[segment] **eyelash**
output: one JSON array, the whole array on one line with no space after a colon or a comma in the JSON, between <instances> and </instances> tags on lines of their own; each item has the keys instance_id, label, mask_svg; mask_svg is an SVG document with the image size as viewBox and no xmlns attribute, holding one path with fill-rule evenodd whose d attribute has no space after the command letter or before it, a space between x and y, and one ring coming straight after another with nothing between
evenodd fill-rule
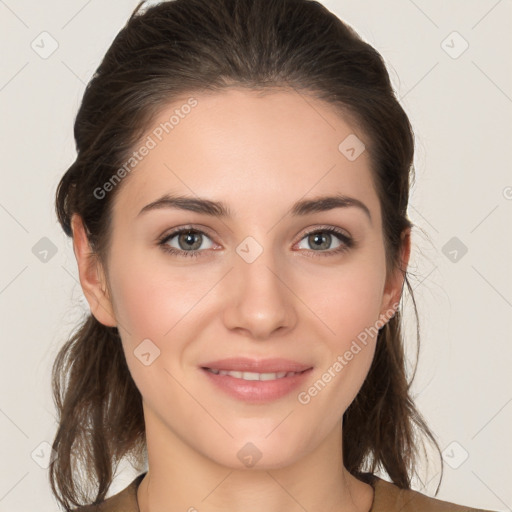
<instances>
[{"instance_id":1,"label":"eyelash","mask_svg":"<svg viewBox=\"0 0 512 512\"><path fill-rule=\"evenodd\" d=\"M317 251L309 250L308 252L313 253L321 257L332 256L344 253L355 246L354 240L338 229L331 227L324 228L319 228L305 233L299 241L301 241L308 236L319 233L334 235L342 243L339 247L333 250ZM176 236L185 233L201 234L210 238L206 233L200 230L191 227L187 228L181 228L164 235L158 239L158 244L165 252L178 257L198 257L203 250L183 251L169 246L167 242Z\"/></svg>"}]
</instances>

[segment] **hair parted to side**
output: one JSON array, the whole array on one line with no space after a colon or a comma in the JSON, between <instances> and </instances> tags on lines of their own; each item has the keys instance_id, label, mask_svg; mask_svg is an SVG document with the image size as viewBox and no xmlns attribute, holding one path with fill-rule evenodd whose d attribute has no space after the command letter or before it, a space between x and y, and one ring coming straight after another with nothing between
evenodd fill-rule
<instances>
[{"instance_id":1,"label":"hair parted to side","mask_svg":"<svg viewBox=\"0 0 512 512\"><path fill-rule=\"evenodd\" d=\"M74 125L77 157L61 179L56 192L56 213L65 233L72 237L71 216L77 213L82 219L97 260L104 263L109 249L112 202L122 183L100 200L93 192L107 182L126 161L160 109L179 98L195 93L218 92L233 86L268 92L285 89L325 101L363 133L372 168L372 174L381 205L388 271L400 267L399 252L402 232L413 225L407 217L409 190L413 175L414 136L407 116L395 97L383 59L379 53L319 2L307 0L170 0L142 10L142 1L111 45L85 91ZM61 349L53 365L52 386L60 421L52 447L57 455L50 466L49 478L53 493L66 510L85 504L97 504L105 498L119 462L126 456L140 462L145 455L145 430L141 396L130 374L117 329L102 325L90 314ZM401 325L401 314L399 310L379 332L375 356L365 382L343 417L343 465L355 476L362 471L385 470L394 484L409 490L419 455L420 440L429 439L440 454L437 442L410 397L410 388L416 369L408 381ZM417 316L416 303L404 268L406 284Z\"/></svg>"}]
</instances>

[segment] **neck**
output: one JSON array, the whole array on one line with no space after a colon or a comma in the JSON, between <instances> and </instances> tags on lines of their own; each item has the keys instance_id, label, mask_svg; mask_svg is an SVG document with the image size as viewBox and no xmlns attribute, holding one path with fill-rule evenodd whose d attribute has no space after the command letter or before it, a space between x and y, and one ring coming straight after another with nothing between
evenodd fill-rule
<instances>
[{"instance_id":1,"label":"neck","mask_svg":"<svg viewBox=\"0 0 512 512\"><path fill-rule=\"evenodd\" d=\"M158 512L164 510L171 512L227 512L243 510L247 512L269 512L317 510L320 503L324 512L369 512L373 499L373 488L354 477L343 466L341 424L334 429L315 450L304 455L285 466L269 467L259 463L253 467L241 469L220 464L193 448L173 433L149 411L145 410L146 434L148 457L148 471L137 489L137 498L140 512Z\"/></svg>"}]
</instances>

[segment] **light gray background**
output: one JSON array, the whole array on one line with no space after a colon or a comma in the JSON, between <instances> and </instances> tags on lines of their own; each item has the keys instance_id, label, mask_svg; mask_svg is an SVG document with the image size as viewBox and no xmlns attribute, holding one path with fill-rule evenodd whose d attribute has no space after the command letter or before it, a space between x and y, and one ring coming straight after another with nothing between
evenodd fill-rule
<instances>
[{"instance_id":1,"label":"light gray background","mask_svg":"<svg viewBox=\"0 0 512 512\"><path fill-rule=\"evenodd\" d=\"M384 56L397 91L415 129L417 144L415 163L417 178L412 194L410 217L419 227L413 232L414 251L410 268L422 322L422 352L413 390L418 406L437 435L447 463L438 498L492 510L512 510L512 444L510 433L512 414L511 344L512 318L512 186L511 159L512 109L511 38L512 5L510 0L452 1L434 0L355 1L325 0L324 4L353 27ZM54 193L60 177L75 157L72 124L85 87L107 48L132 11L138 0L108 2L76 0L66 1L0 0L0 40L2 55L0 73L1 157L0 221L2 232L0 303L2 334L0 417L0 511L58 510L50 493L45 466L55 430L54 410L49 381L51 362L86 307L77 278L77 271L71 243L61 231L53 211ZM416 489L432 495L438 482L438 468L433 457L428 475L415 480ZM116 479L111 494L125 487L137 473L127 465ZM57 252L44 258L36 245L44 236L51 240ZM50 49L53 38L59 46L47 59L39 54ZM414 356L413 340L407 352ZM461 55L465 40L470 45Z\"/></svg>"}]
</instances>

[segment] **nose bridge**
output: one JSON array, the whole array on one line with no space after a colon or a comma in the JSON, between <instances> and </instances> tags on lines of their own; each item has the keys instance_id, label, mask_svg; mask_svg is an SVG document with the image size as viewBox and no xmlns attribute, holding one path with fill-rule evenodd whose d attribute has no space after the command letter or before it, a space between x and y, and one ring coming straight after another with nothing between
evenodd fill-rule
<instances>
[{"instance_id":1,"label":"nose bridge","mask_svg":"<svg viewBox=\"0 0 512 512\"><path fill-rule=\"evenodd\" d=\"M283 272L271 249L262 247L253 240L246 240L240 244L234 257L234 267L230 275L229 289L226 293L230 294L225 313L226 326L232 329L242 329L250 332L252 337L262 339L267 337L277 330L291 327L296 320L293 302L293 296L287 288L286 284L286 277Z\"/></svg>"}]
</instances>

